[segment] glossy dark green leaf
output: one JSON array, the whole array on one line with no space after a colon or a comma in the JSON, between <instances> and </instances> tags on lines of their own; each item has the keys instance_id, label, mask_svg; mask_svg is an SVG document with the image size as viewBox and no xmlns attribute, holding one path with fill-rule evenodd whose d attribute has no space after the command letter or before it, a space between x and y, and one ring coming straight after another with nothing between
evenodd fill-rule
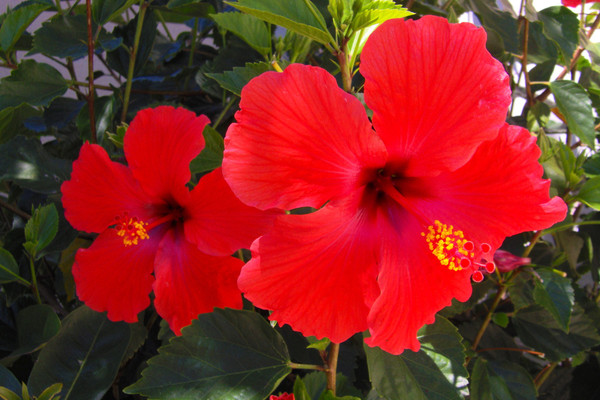
<instances>
[{"instance_id":1,"label":"glossy dark green leaf","mask_svg":"<svg viewBox=\"0 0 600 400\"><path fill-rule=\"evenodd\" d=\"M59 318L49 305L42 304L36 304L23 309L17 314L16 322L18 331L18 338L19 346L10 356L20 355L32 352L47 342L59 332L61 325Z\"/></svg>"},{"instance_id":2,"label":"glossy dark green leaf","mask_svg":"<svg viewBox=\"0 0 600 400\"><path fill-rule=\"evenodd\" d=\"M229 12L225 13L213 14L211 16L219 26L221 28L231 32L243 40L249 45L263 55L269 54L271 47L271 34L266 25L263 21L254 16L237 12Z\"/></svg>"},{"instance_id":3,"label":"glossy dark green leaf","mask_svg":"<svg viewBox=\"0 0 600 400\"><path fill-rule=\"evenodd\" d=\"M226 71L222 73L206 73L205 75L217 81L221 87L234 93L240 97L243 88L251 79L267 71L271 70L271 66L265 62L261 62L259 63L248 63L243 67L234 67L232 71Z\"/></svg>"},{"instance_id":4,"label":"glossy dark green leaf","mask_svg":"<svg viewBox=\"0 0 600 400\"><path fill-rule=\"evenodd\" d=\"M17 262L9 251L3 248L0 248L0 283L5 283L14 281L18 279L19 275L19 268Z\"/></svg>"},{"instance_id":5,"label":"glossy dark green leaf","mask_svg":"<svg viewBox=\"0 0 600 400\"><path fill-rule=\"evenodd\" d=\"M576 232L569 230L563 230L556 233L556 237L562 251L563 251L567 261L572 269L575 270L577 266L577 261L582 250L584 245L584 239Z\"/></svg>"},{"instance_id":6,"label":"glossy dark green leaf","mask_svg":"<svg viewBox=\"0 0 600 400\"><path fill-rule=\"evenodd\" d=\"M115 378L119 366L130 340L130 328L125 322L112 322L107 319L105 314L96 312L86 307L82 306L68 315L63 321L63 326L57 335L47 343L40 353L29 378L28 385L32 393L40 393L49 386L57 382L63 383L63 388L61 392L61 400L76 400L81 399L100 400Z\"/></svg>"},{"instance_id":7,"label":"glossy dark green leaf","mask_svg":"<svg viewBox=\"0 0 600 400\"><path fill-rule=\"evenodd\" d=\"M482 358L477 358L472 373L470 390L471 400L535 400L537 395L535 386L532 378L522 366L512 363L504 361L488 361Z\"/></svg>"},{"instance_id":8,"label":"glossy dark green leaf","mask_svg":"<svg viewBox=\"0 0 600 400\"><path fill-rule=\"evenodd\" d=\"M508 291L510 296L509 296L514 306L515 310L526 307L530 305L535 303L533 294L534 288L533 279L530 274L520 274L510 281L510 285Z\"/></svg>"},{"instance_id":9,"label":"glossy dark green leaf","mask_svg":"<svg viewBox=\"0 0 600 400\"><path fill-rule=\"evenodd\" d=\"M54 204L49 204L35 210L25 227L25 237L27 241L33 243L35 254L39 254L42 250L52 242L58 231L58 214Z\"/></svg>"},{"instance_id":10,"label":"glossy dark green leaf","mask_svg":"<svg viewBox=\"0 0 600 400\"><path fill-rule=\"evenodd\" d=\"M48 8L48 6L43 4L37 4L33 3L9 11L6 16L0 27L0 48L5 52L9 53L27 28L38 16L41 12Z\"/></svg>"},{"instance_id":11,"label":"glossy dark green leaf","mask_svg":"<svg viewBox=\"0 0 600 400\"><path fill-rule=\"evenodd\" d=\"M93 20L96 24L103 25L108 22L116 18L124 12L128 8L135 3L135 0L92 0L92 14Z\"/></svg>"},{"instance_id":12,"label":"glossy dark green leaf","mask_svg":"<svg viewBox=\"0 0 600 400\"><path fill-rule=\"evenodd\" d=\"M94 104L94 108L96 127L96 134L98 143L103 143L106 135L106 131L112 128L113 122L116 116L118 105L116 96L111 95L111 96L96 97ZM80 133L83 140L87 141L91 140L91 130L89 112L89 107L82 107L75 120L78 130Z\"/></svg>"},{"instance_id":13,"label":"glossy dark green leaf","mask_svg":"<svg viewBox=\"0 0 600 400\"><path fill-rule=\"evenodd\" d=\"M198 173L210 171L221 166L223 157L224 145L223 137L213 128L207 125L204 130L203 134L205 141L205 147L199 155L190 162L190 169L192 173Z\"/></svg>"},{"instance_id":14,"label":"glossy dark green leaf","mask_svg":"<svg viewBox=\"0 0 600 400\"><path fill-rule=\"evenodd\" d=\"M558 44L562 55L566 65L570 64L571 58L578 44L579 21L576 14L566 7L558 6L554 6L542 10L538 12L538 18L544 23L544 33Z\"/></svg>"},{"instance_id":15,"label":"glossy dark green leaf","mask_svg":"<svg viewBox=\"0 0 600 400\"><path fill-rule=\"evenodd\" d=\"M586 181L578 193L576 199L597 210L600 210L600 176L596 176Z\"/></svg>"},{"instance_id":16,"label":"glossy dark green leaf","mask_svg":"<svg viewBox=\"0 0 600 400\"><path fill-rule=\"evenodd\" d=\"M134 72L134 76L138 75L144 66L150 55L157 32L157 21L152 9L148 9L145 14L139 41L138 51L135 58ZM130 60L130 53L121 46L114 51L107 52L107 60L110 67L114 69L122 75L127 77ZM132 49L139 15L134 18L124 27L118 26L113 30L112 35L122 39L124 46Z\"/></svg>"},{"instance_id":17,"label":"glossy dark green leaf","mask_svg":"<svg viewBox=\"0 0 600 400\"><path fill-rule=\"evenodd\" d=\"M169 343L159 349L159 354L149 360L148 366L142 373L142 379L125 389L126 394L141 394L152 399L176 399L193 398L209 400L261 400L271 393L283 378L290 372L288 351L282 338L258 313L248 311L227 309L216 309L212 313L202 314L189 326L182 329L182 335L171 339Z\"/></svg>"},{"instance_id":18,"label":"glossy dark green leaf","mask_svg":"<svg viewBox=\"0 0 600 400\"><path fill-rule=\"evenodd\" d=\"M272 1L267 0L240 0L236 2L225 2L243 12L254 16L269 23L281 26L285 28L308 37L322 44L327 44L332 40L331 36L326 29L325 20L319 11L313 3L300 0Z\"/></svg>"},{"instance_id":19,"label":"glossy dark green leaf","mask_svg":"<svg viewBox=\"0 0 600 400\"><path fill-rule=\"evenodd\" d=\"M55 98L64 94L68 88L68 84L59 72L49 65L42 63L38 63L32 60L24 60L17 69L13 70L10 76L3 78L0 82L0 110L10 107L18 106L24 103L34 106L46 106Z\"/></svg>"},{"instance_id":20,"label":"glossy dark green leaf","mask_svg":"<svg viewBox=\"0 0 600 400\"><path fill-rule=\"evenodd\" d=\"M518 38L518 26L516 17L509 12L500 10L495 2L491 2L486 0L469 0L470 7L478 16L486 29L492 30L499 35L503 42L504 50L511 53L519 54L520 50L520 46Z\"/></svg>"},{"instance_id":21,"label":"glossy dark green leaf","mask_svg":"<svg viewBox=\"0 0 600 400\"><path fill-rule=\"evenodd\" d=\"M572 307L574 306L574 291L571 285L571 280L561 276L551 270L545 269L537 269L536 272L541 279L535 281L534 298L536 302L541 305L552 314L562 329L568 333Z\"/></svg>"},{"instance_id":22,"label":"glossy dark green leaf","mask_svg":"<svg viewBox=\"0 0 600 400\"><path fill-rule=\"evenodd\" d=\"M24 126L23 122L29 118L36 116L40 116L41 112L26 104L15 107L7 107L0 111L0 144L4 143L19 134L24 134L30 131Z\"/></svg>"},{"instance_id":23,"label":"glossy dark green leaf","mask_svg":"<svg viewBox=\"0 0 600 400\"><path fill-rule=\"evenodd\" d=\"M85 15L67 15L60 16L46 22L35 32L32 53L38 52L43 54L62 58L71 57L75 59L87 56L88 51L87 46L87 21ZM101 30L96 44L108 50L113 50L121 43L122 39L113 36ZM92 28L96 31L96 26Z\"/></svg>"},{"instance_id":24,"label":"glossy dark green leaf","mask_svg":"<svg viewBox=\"0 0 600 400\"><path fill-rule=\"evenodd\" d=\"M536 350L544 353L546 358L551 361L561 361L593 346L600 344L600 337L592 320L586 316L583 310L576 304L573 310L568 334L563 330L552 315L540 305L531 305L517 311L513 319L513 323L522 342Z\"/></svg>"},{"instance_id":25,"label":"glossy dark green leaf","mask_svg":"<svg viewBox=\"0 0 600 400\"><path fill-rule=\"evenodd\" d=\"M63 181L68 179L70 175L71 163L67 161L53 157L46 152L37 139L29 139L21 136L17 136L10 141L0 146L0 180L10 180L20 186L36 192L48 194L58 192Z\"/></svg>"},{"instance_id":26,"label":"glossy dark green leaf","mask_svg":"<svg viewBox=\"0 0 600 400\"><path fill-rule=\"evenodd\" d=\"M593 149L595 145L595 141L594 118L591 101L584 88L573 81L561 80L550 83L550 87L555 98L557 106L566 119L569 129L584 143Z\"/></svg>"},{"instance_id":27,"label":"glossy dark green leaf","mask_svg":"<svg viewBox=\"0 0 600 400\"><path fill-rule=\"evenodd\" d=\"M16 393L20 393L21 384L9 369L0 364L0 385Z\"/></svg>"},{"instance_id":28,"label":"glossy dark green leaf","mask_svg":"<svg viewBox=\"0 0 600 400\"><path fill-rule=\"evenodd\" d=\"M461 399L456 387L466 386L466 380L467 372L463 364L465 359L464 348L461 342L462 338L452 323L438 315L434 324L425 326L419 330L418 336L421 343L421 349L418 353L407 349L400 356L395 356L376 348L365 347L367 362L373 387L383 398L394 399L408 398L418 400L424 400Z\"/></svg>"}]
</instances>

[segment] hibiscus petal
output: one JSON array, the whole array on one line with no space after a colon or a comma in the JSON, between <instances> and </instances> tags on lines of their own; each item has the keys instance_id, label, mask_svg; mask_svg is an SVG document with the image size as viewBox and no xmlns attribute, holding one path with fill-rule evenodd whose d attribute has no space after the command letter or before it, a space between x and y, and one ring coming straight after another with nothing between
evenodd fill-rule
<instances>
[{"instance_id":1,"label":"hibiscus petal","mask_svg":"<svg viewBox=\"0 0 600 400\"><path fill-rule=\"evenodd\" d=\"M88 249L82 249L77 252L72 271L74 278L78 297L91 308L99 312L108 311L108 319L115 321L137 322L137 314L146 308L150 303L149 297L154 279L152 275L155 251L161 237L161 231L154 232L149 239L141 240L138 245L124 246L122 238L118 236L115 229L110 228L101 233Z\"/></svg>"},{"instance_id":2,"label":"hibiscus petal","mask_svg":"<svg viewBox=\"0 0 600 400\"><path fill-rule=\"evenodd\" d=\"M421 222L406 211L390 205L389 214L380 216L378 224L381 242L380 255L380 268L377 281L382 292L374 303L368 317L368 321L371 337L365 340L369 346L378 346L391 354L400 354L407 348L417 352L420 347L416 332L425 324L434 323L435 313L451 303L452 297L465 302L471 295L470 271L453 271L442 265L432 254L427 247L425 239L421 235L423 228Z\"/></svg>"},{"instance_id":3,"label":"hibiscus petal","mask_svg":"<svg viewBox=\"0 0 600 400\"><path fill-rule=\"evenodd\" d=\"M241 248L248 248L255 239L267 231L272 225L275 218L280 212L275 210L263 211L243 204L233 193L223 178L221 168L219 168L202 177L196 187L192 190L189 202L185 205L186 213L186 220L184 225L186 238L198 246L199 250L207 254L221 256L228 255Z\"/></svg>"},{"instance_id":4,"label":"hibiscus petal","mask_svg":"<svg viewBox=\"0 0 600 400\"><path fill-rule=\"evenodd\" d=\"M200 252L196 246L184 239L184 233L171 228L165 235L158 248L155 263L155 272L156 280L153 287L155 295L155 307L159 315L166 320L173 331L179 336L182 327L191 324L192 320L202 313L212 312L215 307L227 307L241 309L242 305L242 299L236 281L243 263L241 260L229 256L223 257L210 256Z\"/></svg>"},{"instance_id":5,"label":"hibiscus petal","mask_svg":"<svg viewBox=\"0 0 600 400\"><path fill-rule=\"evenodd\" d=\"M443 170L455 170L466 162L481 141L494 138L504 121L511 96L508 77L501 64L490 55L485 48L486 34L482 28L476 28L471 24L450 24L443 18L427 16L417 21L391 20L381 25L369 38L362 53L360 70L365 79L365 100L373 112L373 126L385 143L391 159L404 170L404 174L414 176L433 176Z\"/></svg>"},{"instance_id":6,"label":"hibiscus petal","mask_svg":"<svg viewBox=\"0 0 600 400\"><path fill-rule=\"evenodd\" d=\"M240 110L236 115L237 123L230 126L225 139L223 174L237 196L246 204L262 209L278 208L289 209L307 206L318 208L331 199L344 197L361 185L361 167L381 167L385 162L386 154L383 144L373 132L364 108L359 101L339 88L334 78L323 69L304 65L292 64L283 73L267 72L252 80L242 91Z\"/></svg>"},{"instance_id":7,"label":"hibiscus petal","mask_svg":"<svg viewBox=\"0 0 600 400\"><path fill-rule=\"evenodd\" d=\"M245 296L260 308L274 310L269 318L283 324L288 324L295 330L302 332L306 336L326 337L338 343L367 328L368 307L377 295L375 261L371 235L363 228L366 222L364 214L349 215L348 210L356 211L356 207L337 207L329 204L317 212L306 215L286 215L278 218L272 231L254 242L251 248L253 257L242 270L238 284Z\"/></svg>"},{"instance_id":8,"label":"hibiscus petal","mask_svg":"<svg viewBox=\"0 0 600 400\"><path fill-rule=\"evenodd\" d=\"M124 149L127 161L135 177L141 184L145 191L168 202L178 201L185 196L188 190L186 186L191 176L189 165L192 159L196 157L204 147L205 143L202 131L209 122L208 118L203 115L197 117L193 112L182 108L175 108L167 106L161 106L154 109L145 109L138 112L127 131L124 140Z\"/></svg>"},{"instance_id":9,"label":"hibiscus petal","mask_svg":"<svg viewBox=\"0 0 600 400\"><path fill-rule=\"evenodd\" d=\"M550 199L549 194L550 181L542 179L543 169L538 160L541 153L536 144L536 139L526 129L506 124L495 139L484 143L479 147L469 162L455 172L442 174L436 177L422 179L418 184L420 188L428 188L430 194L420 201L418 207L431 218L454 226L469 235L471 240L490 243L494 249L500 246L505 237L526 231L543 229L563 220L567 211L567 207L563 200L557 197Z\"/></svg>"},{"instance_id":10,"label":"hibiscus petal","mask_svg":"<svg viewBox=\"0 0 600 400\"><path fill-rule=\"evenodd\" d=\"M63 206L65 210L65 216L73 227L83 231L100 233L115 222L115 217L127 212L132 216L145 220L150 218L153 214L152 203L160 202L159 199L149 197L141 188L139 184L134 178L128 168L121 164L111 161L103 148L93 144L84 144L81 149L79 157L73 164L73 169L70 180L63 183L61 187Z\"/></svg>"}]
</instances>

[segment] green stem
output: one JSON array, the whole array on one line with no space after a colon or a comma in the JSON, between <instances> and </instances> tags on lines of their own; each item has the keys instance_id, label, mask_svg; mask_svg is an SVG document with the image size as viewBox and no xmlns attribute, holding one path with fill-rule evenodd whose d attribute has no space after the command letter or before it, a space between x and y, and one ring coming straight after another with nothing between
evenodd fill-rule
<instances>
[{"instance_id":1,"label":"green stem","mask_svg":"<svg viewBox=\"0 0 600 400\"><path fill-rule=\"evenodd\" d=\"M168 37L171 42L174 42L175 40L171 34L169 30L165 20L161 12L156 12L156 14L158 17Z\"/></svg>"},{"instance_id":2,"label":"green stem","mask_svg":"<svg viewBox=\"0 0 600 400\"><path fill-rule=\"evenodd\" d=\"M4 271L10 275L14 277L17 282L22 284L25 286L30 287L33 285L29 281L21 277L20 275L16 274L12 271L5 267L1 265L0 264L0 269Z\"/></svg>"},{"instance_id":3,"label":"green stem","mask_svg":"<svg viewBox=\"0 0 600 400\"><path fill-rule=\"evenodd\" d=\"M135 66L135 62L137 55L145 13L148 6L148 4L144 2L146 0L140 0L140 9L138 15L138 19L135 33L133 46L130 52L130 59L123 104L123 109L121 117L121 122L125 122L127 114L128 106L129 101L130 97Z\"/></svg>"},{"instance_id":4,"label":"green stem","mask_svg":"<svg viewBox=\"0 0 600 400\"><path fill-rule=\"evenodd\" d=\"M92 145L97 143L97 137L95 116L94 103L95 92L94 87L94 71L93 67L94 47L94 40L92 32L91 0L86 0L87 31L88 47L88 94L87 96L88 110L90 121L91 141Z\"/></svg>"},{"instance_id":5,"label":"green stem","mask_svg":"<svg viewBox=\"0 0 600 400\"><path fill-rule=\"evenodd\" d=\"M225 107L219 115L213 125L213 128L216 129L221 122L228 111L235 102L237 100L234 96L226 105Z\"/></svg>"},{"instance_id":6,"label":"green stem","mask_svg":"<svg viewBox=\"0 0 600 400\"><path fill-rule=\"evenodd\" d=\"M340 344L331 342L329 349L327 365L326 373L327 383L327 389L332 391L333 395L337 394L336 393L336 373L338 360L339 350Z\"/></svg>"},{"instance_id":7,"label":"green stem","mask_svg":"<svg viewBox=\"0 0 600 400\"><path fill-rule=\"evenodd\" d=\"M350 65L347 53L347 39L343 39L341 49L337 52L337 56L340 68L342 79L343 88L346 92L350 93L352 88L352 66Z\"/></svg>"},{"instance_id":8,"label":"green stem","mask_svg":"<svg viewBox=\"0 0 600 400\"><path fill-rule=\"evenodd\" d=\"M28 255L29 260L30 264L30 272L32 276L32 278L31 287L34 294L38 303L39 304L43 304L42 303L39 292L37 283L37 279L35 269L33 258L33 255Z\"/></svg>"},{"instance_id":9,"label":"green stem","mask_svg":"<svg viewBox=\"0 0 600 400\"><path fill-rule=\"evenodd\" d=\"M293 369L297 369L316 370L323 371L327 370L323 367L318 365L307 364L303 364L290 362L289 364L288 362L289 367Z\"/></svg>"},{"instance_id":10,"label":"green stem","mask_svg":"<svg viewBox=\"0 0 600 400\"><path fill-rule=\"evenodd\" d=\"M197 40L198 30L198 23L199 19L195 17L194 22L194 23L191 34L190 49L190 50L187 67L188 66L190 69L193 65L195 52L197 43L196 38ZM183 89L187 89L189 81L189 74L185 79Z\"/></svg>"},{"instance_id":11,"label":"green stem","mask_svg":"<svg viewBox=\"0 0 600 400\"><path fill-rule=\"evenodd\" d=\"M557 366L558 366L558 362L551 362L553 363L547 365L535 378L534 381L537 390L538 389L542 386L542 385L552 373Z\"/></svg>"},{"instance_id":12,"label":"green stem","mask_svg":"<svg viewBox=\"0 0 600 400\"><path fill-rule=\"evenodd\" d=\"M502 298L506 292L508 287L503 285L499 289L487 314L484 320L482 325L479 330L476 337L472 344L471 349L476 350L484 334L487 327L491 321L493 313L494 313Z\"/></svg>"},{"instance_id":13,"label":"green stem","mask_svg":"<svg viewBox=\"0 0 600 400\"><path fill-rule=\"evenodd\" d=\"M544 231L537 231L532 238L529 245L528 246L524 251L522 257L528 257L532 250L535 245L542 235L542 232Z\"/></svg>"},{"instance_id":14,"label":"green stem","mask_svg":"<svg viewBox=\"0 0 600 400\"><path fill-rule=\"evenodd\" d=\"M304 0L305 5L307 6L316 20L320 23L318 24L321 25L321 29L326 32L329 37L330 43L333 47L336 52L339 52L340 50L335 39L333 37L327 28L327 27L322 19L318 15L314 5L310 0Z\"/></svg>"}]
</instances>

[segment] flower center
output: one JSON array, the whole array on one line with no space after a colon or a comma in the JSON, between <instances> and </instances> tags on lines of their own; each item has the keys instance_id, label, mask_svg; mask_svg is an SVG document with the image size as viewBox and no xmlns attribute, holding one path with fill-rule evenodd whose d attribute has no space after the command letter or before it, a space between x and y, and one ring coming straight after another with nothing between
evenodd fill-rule
<instances>
[{"instance_id":1,"label":"flower center","mask_svg":"<svg viewBox=\"0 0 600 400\"><path fill-rule=\"evenodd\" d=\"M139 221L137 217L130 217L126 211L122 216L116 216L115 221L115 228L117 231L117 235L123 238L123 242L125 246L135 245L139 244L139 240L149 239L149 236L145 227L148 225L145 221Z\"/></svg>"},{"instance_id":2,"label":"flower center","mask_svg":"<svg viewBox=\"0 0 600 400\"><path fill-rule=\"evenodd\" d=\"M161 224L181 218L181 210L175 210L175 211L167 214L150 222L146 222L128 214L128 212L125 212L121 215L116 216L114 229L117 229L117 235L123 238L123 243L125 246L136 245L142 240L149 239L149 235L148 232Z\"/></svg>"},{"instance_id":3,"label":"flower center","mask_svg":"<svg viewBox=\"0 0 600 400\"><path fill-rule=\"evenodd\" d=\"M420 233L425 239L432 254L439 260L440 264L454 271L460 271L464 269L472 269L472 279L476 282L481 282L483 279L483 272L491 273L495 270L495 266L491 252L492 248L490 244L486 243L481 243L476 247L474 243L465 238L463 231L454 228L453 226L442 223L438 220L435 220L433 225L428 226L427 231Z\"/></svg>"}]
</instances>

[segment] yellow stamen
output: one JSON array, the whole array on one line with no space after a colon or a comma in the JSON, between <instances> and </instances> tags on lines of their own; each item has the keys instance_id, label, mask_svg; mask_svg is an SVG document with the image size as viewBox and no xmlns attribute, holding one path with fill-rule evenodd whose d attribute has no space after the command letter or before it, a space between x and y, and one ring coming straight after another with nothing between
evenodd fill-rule
<instances>
[{"instance_id":1,"label":"yellow stamen","mask_svg":"<svg viewBox=\"0 0 600 400\"><path fill-rule=\"evenodd\" d=\"M433 225L428 226L427 232L420 233L425 239L428 244L428 248L439 261L441 265L446 266L451 270L455 271L459 271L463 269L460 262L462 258L466 258L470 259L474 257L474 253L470 252L465 249L465 244L469 241L464 238L464 234L461 230L457 230L451 225L442 224L439 220L435 220Z\"/></svg>"},{"instance_id":2,"label":"yellow stamen","mask_svg":"<svg viewBox=\"0 0 600 400\"><path fill-rule=\"evenodd\" d=\"M140 221L136 218L127 217L119 220L121 221L116 225L115 229L117 229L117 235L123 238L123 242L125 246L136 245L139 243L139 240L144 240L150 238L144 225L148 225L146 222Z\"/></svg>"}]
</instances>

